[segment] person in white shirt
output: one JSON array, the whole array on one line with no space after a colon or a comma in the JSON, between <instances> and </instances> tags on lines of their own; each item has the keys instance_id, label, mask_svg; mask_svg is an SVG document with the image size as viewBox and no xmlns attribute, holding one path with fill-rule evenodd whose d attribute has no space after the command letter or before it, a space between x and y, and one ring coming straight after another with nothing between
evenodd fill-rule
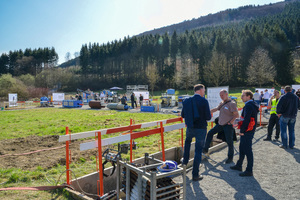
<instances>
[{"instance_id":1,"label":"person in white shirt","mask_svg":"<svg viewBox=\"0 0 300 200\"><path fill-rule=\"evenodd\" d=\"M267 106L270 96L270 95L267 89L266 88L263 98L263 103Z\"/></svg>"},{"instance_id":2,"label":"person in white shirt","mask_svg":"<svg viewBox=\"0 0 300 200\"><path fill-rule=\"evenodd\" d=\"M257 89L253 95L253 98L255 102L259 105L260 105L261 99L260 95L258 90Z\"/></svg>"},{"instance_id":3,"label":"person in white shirt","mask_svg":"<svg viewBox=\"0 0 300 200\"><path fill-rule=\"evenodd\" d=\"M104 92L101 92L100 96L100 100L102 100L106 97L105 96Z\"/></svg>"}]
</instances>

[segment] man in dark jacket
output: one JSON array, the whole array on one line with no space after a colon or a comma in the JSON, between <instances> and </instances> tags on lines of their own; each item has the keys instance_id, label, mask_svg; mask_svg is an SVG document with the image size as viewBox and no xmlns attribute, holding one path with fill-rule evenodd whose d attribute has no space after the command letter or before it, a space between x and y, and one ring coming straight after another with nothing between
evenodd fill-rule
<instances>
[{"instance_id":1,"label":"man in dark jacket","mask_svg":"<svg viewBox=\"0 0 300 200\"><path fill-rule=\"evenodd\" d=\"M286 86L285 89L285 93L279 100L276 111L279 118L280 123L281 137L282 144L278 147L286 149L288 144L287 139L287 126L289 129L289 146L292 150L293 149L295 144L295 133L294 131L297 113L300 105L299 100L299 99L296 95L292 93L292 89L291 86Z\"/></svg>"},{"instance_id":2,"label":"man in dark jacket","mask_svg":"<svg viewBox=\"0 0 300 200\"><path fill-rule=\"evenodd\" d=\"M141 93L139 99L140 106L144 105L143 104L143 95Z\"/></svg>"},{"instance_id":3,"label":"man in dark jacket","mask_svg":"<svg viewBox=\"0 0 300 200\"><path fill-rule=\"evenodd\" d=\"M132 93L131 97L131 101L132 107L133 109L135 104L137 108L137 106L135 94L136 93Z\"/></svg>"},{"instance_id":4,"label":"man in dark jacket","mask_svg":"<svg viewBox=\"0 0 300 200\"><path fill-rule=\"evenodd\" d=\"M125 94L124 94L121 99L121 104L126 105L127 105L127 98Z\"/></svg>"},{"instance_id":5,"label":"man in dark jacket","mask_svg":"<svg viewBox=\"0 0 300 200\"><path fill-rule=\"evenodd\" d=\"M194 136L196 140L192 175L193 177L193 181L198 181L203 179L203 175L199 175L199 168L202 158L202 151L205 141L207 130L207 120L210 120L211 118L210 110L208 102L205 98L205 86L201 84L194 85L194 92L195 92L194 96L184 100L183 105L181 116L185 118L185 122L187 127L186 132L186 138L185 142L184 151L183 164L187 164L189 160L189 156L191 143Z\"/></svg>"},{"instance_id":6,"label":"man in dark jacket","mask_svg":"<svg viewBox=\"0 0 300 200\"><path fill-rule=\"evenodd\" d=\"M247 158L247 167L245 171L239 174L241 176L253 176L253 161L252 140L255 132L257 121L257 114L259 110L258 105L252 100L253 96L253 93L249 90L244 90L243 89L241 99L242 97L243 102L245 102L245 105L242 112L241 118L243 119L242 123L240 127L240 142L239 149L240 153L239 155L239 159L236 164L236 165L229 167L234 170L242 171L242 166L245 155Z\"/></svg>"}]
</instances>

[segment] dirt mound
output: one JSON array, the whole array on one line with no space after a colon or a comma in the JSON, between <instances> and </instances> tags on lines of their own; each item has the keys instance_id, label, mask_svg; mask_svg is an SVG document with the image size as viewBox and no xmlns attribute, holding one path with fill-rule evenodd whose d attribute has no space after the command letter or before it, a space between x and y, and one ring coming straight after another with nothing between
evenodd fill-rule
<instances>
[{"instance_id":1,"label":"dirt mound","mask_svg":"<svg viewBox=\"0 0 300 200\"><path fill-rule=\"evenodd\" d=\"M58 164L65 165L65 143L59 143L58 141L59 135L55 135L53 136L31 136L24 138L20 138L4 140L0 140L0 168L20 168L26 170L32 170L39 166L47 169L57 165ZM85 151L80 152L79 145L84 141L80 141L73 141L70 143L70 147L72 155L72 161L75 162L81 158L89 159L92 156L96 156L97 149Z\"/></svg>"}]
</instances>

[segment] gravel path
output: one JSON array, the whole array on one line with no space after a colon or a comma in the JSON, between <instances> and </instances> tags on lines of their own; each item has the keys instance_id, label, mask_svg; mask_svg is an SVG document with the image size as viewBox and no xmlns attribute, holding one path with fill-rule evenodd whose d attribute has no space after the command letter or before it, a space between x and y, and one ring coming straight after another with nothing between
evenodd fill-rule
<instances>
[{"instance_id":1,"label":"gravel path","mask_svg":"<svg viewBox=\"0 0 300 200\"><path fill-rule=\"evenodd\" d=\"M225 164L227 152L227 147L224 149L210 155L211 158L216 161L208 160L204 160L200 171L204 177L204 179L198 182L191 181L192 176L191 169L187 174L187 200L218 199L239 199L237 200L252 199L266 200L270 199L295 200L300 200L300 121L300 117L298 114L295 131L296 139L296 144L294 149L289 149L285 150L278 147L280 143L278 142L263 141L267 134L267 128L259 128L256 132L253 141L254 163L254 177L241 177L237 174L241 172L232 170L229 167L235 164ZM234 157L234 162L238 161L238 154L236 153ZM246 167L246 159L245 157L243 168L244 171ZM239 142L235 143L235 147L238 151ZM272 133L274 138L275 129Z\"/></svg>"}]
</instances>

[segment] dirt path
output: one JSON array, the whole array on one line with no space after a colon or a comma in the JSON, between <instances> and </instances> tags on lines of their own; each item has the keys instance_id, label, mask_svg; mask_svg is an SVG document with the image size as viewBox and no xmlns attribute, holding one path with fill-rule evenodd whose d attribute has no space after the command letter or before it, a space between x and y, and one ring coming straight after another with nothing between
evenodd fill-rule
<instances>
[{"instance_id":1,"label":"dirt path","mask_svg":"<svg viewBox=\"0 0 300 200\"><path fill-rule=\"evenodd\" d=\"M48 169L57 165L58 164L65 165L65 143L59 143L58 141L59 135L53 136L31 136L24 138L22 138L3 140L0 141L0 168L19 168L25 170L33 170L40 166L43 168ZM70 147L72 154L72 160L76 162L79 158L83 158L87 159L91 157L96 155L96 150L91 150L80 152L79 148L79 144L84 141L71 141Z\"/></svg>"}]
</instances>

